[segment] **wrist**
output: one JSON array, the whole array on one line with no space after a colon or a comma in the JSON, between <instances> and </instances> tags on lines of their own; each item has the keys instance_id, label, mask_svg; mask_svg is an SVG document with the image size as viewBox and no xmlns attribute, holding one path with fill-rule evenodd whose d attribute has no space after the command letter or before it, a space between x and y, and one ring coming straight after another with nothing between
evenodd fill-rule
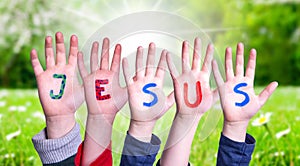
<instances>
[{"instance_id":1,"label":"wrist","mask_svg":"<svg viewBox=\"0 0 300 166\"><path fill-rule=\"evenodd\" d=\"M89 121L93 123L94 122L98 124L99 122L104 124L105 123L107 125L113 125L114 120L116 115L114 114L88 114L87 121Z\"/></svg>"},{"instance_id":2,"label":"wrist","mask_svg":"<svg viewBox=\"0 0 300 166\"><path fill-rule=\"evenodd\" d=\"M155 122L143 122L132 120L131 119L128 132L130 135L138 140L145 142L149 142L151 141L152 133L153 130L155 125Z\"/></svg>"},{"instance_id":3,"label":"wrist","mask_svg":"<svg viewBox=\"0 0 300 166\"><path fill-rule=\"evenodd\" d=\"M76 123L74 115L59 115L61 116L46 117L46 123L47 139L55 139L60 138L64 136L72 130Z\"/></svg>"},{"instance_id":4,"label":"wrist","mask_svg":"<svg viewBox=\"0 0 300 166\"><path fill-rule=\"evenodd\" d=\"M243 122L230 122L224 121L222 134L228 138L234 141L239 142L245 142L246 135L248 124L249 121Z\"/></svg>"},{"instance_id":5,"label":"wrist","mask_svg":"<svg viewBox=\"0 0 300 166\"><path fill-rule=\"evenodd\" d=\"M176 119L180 121L187 122L185 121L193 122L198 124L198 123L203 115L204 114L183 114L179 112L177 112L175 116L175 120Z\"/></svg>"}]
</instances>

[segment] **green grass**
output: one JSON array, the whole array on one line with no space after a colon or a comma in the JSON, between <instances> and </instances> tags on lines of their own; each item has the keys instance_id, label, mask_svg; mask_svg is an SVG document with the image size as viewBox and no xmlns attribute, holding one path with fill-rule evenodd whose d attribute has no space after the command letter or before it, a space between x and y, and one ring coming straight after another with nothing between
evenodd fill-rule
<instances>
[{"instance_id":1,"label":"green grass","mask_svg":"<svg viewBox=\"0 0 300 166\"><path fill-rule=\"evenodd\" d=\"M300 87L279 87L267 103L253 119L258 118L260 113L273 112L270 120L267 124L270 129L272 134L269 133L264 126L260 126L256 127L251 125L251 121L248 128L248 133L255 137L257 143L252 158L251 165L300 165L300 145L298 142L300 139L300 109ZM31 142L31 137L45 127L45 121L39 116L43 113L40 105L36 90L0 90L0 165L41 165L40 159ZM222 128L222 112L217 105L204 116L201 121L194 139L190 158L190 162L194 165L215 165L219 139ZM114 165L118 165L127 128L129 124L128 113L128 108L125 108L117 117L114 125L113 136L113 149ZM157 124L154 132L162 139L162 144L161 149L162 151L174 114L174 107ZM77 115L78 121L84 127L85 110L85 106L82 106ZM279 139L275 138L275 134L289 127L291 128L291 132L285 136ZM18 131L20 130L21 134L7 142L6 136L11 133ZM157 157L158 159L161 154L161 150ZM82 127L82 136L84 131ZM275 155L279 153L284 155Z\"/></svg>"}]
</instances>

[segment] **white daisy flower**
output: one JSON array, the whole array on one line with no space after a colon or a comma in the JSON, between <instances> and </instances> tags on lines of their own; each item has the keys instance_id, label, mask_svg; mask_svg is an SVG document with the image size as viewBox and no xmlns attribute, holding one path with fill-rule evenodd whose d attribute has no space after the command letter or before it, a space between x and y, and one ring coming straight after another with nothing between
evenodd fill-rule
<instances>
[{"instance_id":1,"label":"white daisy flower","mask_svg":"<svg viewBox=\"0 0 300 166\"><path fill-rule=\"evenodd\" d=\"M5 153L4 158L14 158L15 156L15 154L13 153L9 153L11 154L6 154Z\"/></svg>"},{"instance_id":2,"label":"white daisy flower","mask_svg":"<svg viewBox=\"0 0 300 166\"><path fill-rule=\"evenodd\" d=\"M18 108L17 108L19 112L25 112L27 109L27 107L23 106L18 106Z\"/></svg>"},{"instance_id":3,"label":"white daisy flower","mask_svg":"<svg viewBox=\"0 0 300 166\"><path fill-rule=\"evenodd\" d=\"M9 141L14 138L20 135L21 134L21 130L19 129L18 131L11 133L6 136L6 140Z\"/></svg>"},{"instance_id":4,"label":"white daisy flower","mask_svg":"<svg viewBox=\"0 0 300 166\"><path fill-rule=\"evenodd\" d=\"M6 104L6 102L4 101L0 101L0 107L4 107Z\"/></svg>"},{"instance_id":5,"label":"white daisy flower","mask_svg":"<svg viewBox=\"0 0 300 166\"><path fill-rule=\"evenodd\" d=\"M35 157L34 156L30 156L28 159L28 161L31 161L35 159Z\"/></svg>"},{"instance_id":6,"label":"white daisy flower","mask_svg":"<svg viewBox=\"0 0 300 166\"><path fill-rule=\"evenodd\" d=\"M41 120L45 120L45 118L44 114L41 114L43 113L36 111L38 112L34 112L32 115L33 117L43 119Z\"/></svg>"},{"instance_id":7,"label":"white daisy flower","mask_svg":"<svg viewBox=\"0 0 300 166\"><path fill-rule=\"evenodd\" d=\"M283 136L284 136L290 133L291 130L290 127L285 130L281 131L277 133L276 134L276 138L279 139Z\"/></svg>"},{"instance_id":8,"label":"white daisy flower","mask_svg":"<svg viewBox=\"0 0 300 166\"><path fill-rule=\"evenodd\" d=\"M7 109L12 112L17 110L19 108L16 106L11 106Z\"/></svg>"},{"instance_id":9,"label":"white daisy flower","mask_svg":"<svg viewBox=\"0 0 300 166\"><path fill-rule=\"evenodd\" d=\"M261 114L259 118L254 119L252 123L252 126L261 126L269 122L270 120L270 118L272 114L271 112L268 112L264 114Z\"/></svg>"},{"instance_id":10,"label":"white daisy flower","mask_svg":"<svg viewBox=\"0 0 300 166\"><path fill-rule=\"evenodd\" d=\"M32 104L32 103L28 101L28 102L25 103L26 106L31 106Z\"/></svg>"},{"instance_id":11,"label":"white daisy flower","mask_svg":"<svg viewBox=\"0 0 300 166\"><path fill-rule=\"evenodd\" d=\"M282 151L280 152L276 152L275 151L274 156L278 157L279 156L284 156L286 154Z\"/></svg>"}]
</instances>

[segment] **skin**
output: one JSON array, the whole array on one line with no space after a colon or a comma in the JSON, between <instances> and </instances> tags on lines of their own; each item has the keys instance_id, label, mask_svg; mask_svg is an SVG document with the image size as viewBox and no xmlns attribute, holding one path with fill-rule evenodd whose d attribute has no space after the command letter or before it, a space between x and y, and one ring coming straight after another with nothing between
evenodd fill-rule
<instances>
[{"instance_id":1,"label":"skin","mask_svg":"<svg viewBox=\"0 0 300 166\"><path fill-rule=\"evenodd\" d=\"M155 53L155 46L154 42L149 44L146 66L147 67L143 68L143 48L138 46L136 57L136 74L133 79L130 75L128 62L127 58L123 58L123 71L125 79L127 85L128 95L128 100L130 108L131 115L131 119L129 128L128 133L132 136L141 141L150 142L152 134L153 129L157 120L173 105L174 101L174 96L172 92L168 97L164 96L162 92L163 82L165 73L166 59L167 50L162 51L159 63L157 67L154 67ZM150 107L143 106L143 102L150 102L152 97L152 96L142 91L144 86L150 83L155 83L157 86L153 88L149 88L150 91L155 92L158 96L158 103Z\"/></svg>"},{"instance_id":2,"label":"skin","mask_svg":"<svg viewBox=\"0 0 300 166\"><path fill-rule=\"evenodd\" d=\"M225 67L226 79L225 83L219 71L218 66L215 60L213 62L213 71L215 79L217 84L223 112L224 116L223 131L222 130L223 135L235 141L240 142L245 142L246 132L250 120L258 111L265 103L272 94L278 85L278 82L272 82L258 95L255 94L253 85L254 81L256 61L256 50L251 48L248 64L244 75L244 47L242 43L238 43L237 47L236 60L236 69L234 74L232 62L232 52L231 48L226 48L225 59ZM235 106L235 102L240 102L244 100L244 96L240 94L234 92L234 87L240 83L247 83L247 86L239 89L241 90L249 95L250 99L249 103L242 107Z\"/></svg>"},{"instance_id":3,"label":"skin","mask_svg":"<svg viewBox=\"0 0 300 166\"><path fill-rule=\"evenodd\" d=\"M199 38L196 38L194 42L194 47L192 67L190 69L189 58L189 51L188 42L184 40L182 47L182 74L178 73L175 66L172 61L170 53L167 56L167 61L173 82L175 94L176 103L176 107L177 111L174 119L172 125L166 145L160 161L160 165L188 165L189 158L191 146L194 136L196 130L199 122L203 114L208 110L209 110L217 97L217 90L211 90L209 83L209 79L211 71L211 63L213 55L213 45L208 45L206 52L205 59L201 69L200 70L201 52L201 42ZM201 102L197 105L191 106L184 102L184 84L188 84L190 89L188 99L192 103L197 100L196 91L196 82L200 82L201 86L202 98ZM179 157L173 157L175 156L181 156Z\"/></svg>"},{"instance_id":4,"label":"skin","mask_svg":"<svg viewBox=\"0 0 300 166\"><path fill-rule=\"evenodd\" d=\"M56 42L55 41L56 49L56 59L54 56L54 50L52 46L52 38L49 36L46 37L45 44L46 70L43 69L39 61L37 52L34 48L30 53L32 66L36 77L38 88L38 92L41 104L45 115L47 128L46 127L47 135L48 139L53 139L62 137L68 133L74 126L76 124L74 115L78 107L83 103L84 99L83 93L83 89L78 82L76 75L76 70L78 47L78 40L76 36L72 35L70 39L70 46L69 50L68 63L66 63L66 52L65 48L63 35L61 32L57 32L55 36ZM50 94L50 90L54 89L59 90L61 83L61 79L57 79L53 78L53 74L66 74L66 84L63 96L59 99L51 99Z\"/></svg>"},{"instance_id":5,"label":"skin","mask_svg":"<svg viewBox=\"0 0 300 166\"><path fill-rule=\"evenodd\" d=\"M113 122L116 115L120 109L124 106L127 101L127 92L126 88L122 88L119 83L120 62L121 56L121 45L117 44L115 47L113 58L109 69L109 38L104 38L102 46L100 66L99 68L98 63L98 55L99 43L94 41L91 51L90 61L91 73L88 72L84 65L83 57L83 53L80 51L78 55L79 59L78 63L80 74L83 80L85 95L88 111L88 115L85 135L84 146L83 152L85 156L81 162L82 165L88 165L92 162L109 146L111 139ZM98 79L108 79L108 84L102 85L100 86L104 88L103 94L110 94L111 98L104 100L97 100L96 96L95 87L95 80Z\"/></svg>"}]
</instances>

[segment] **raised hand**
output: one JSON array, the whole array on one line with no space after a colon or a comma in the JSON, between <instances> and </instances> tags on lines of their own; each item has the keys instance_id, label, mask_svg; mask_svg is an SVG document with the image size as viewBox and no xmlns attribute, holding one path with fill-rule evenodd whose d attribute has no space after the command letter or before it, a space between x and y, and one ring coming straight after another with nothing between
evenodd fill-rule
<instances>
[{"instance_id":1,"label":"raised hand","mask_svg":"<svg viewBox=\"0 0 300 166\"><path fill-rule=\"evenodd\" d=\"M242 43L237 44L236 63L236 67L235 76L234 74L232 62L232 52L231 48L227 48L225 55L225 60L226 82L224 82L220 74L216 61L213 61L213 71L215 79L217 84L224 116L223 134L233 140L242 142L245 141L246 131L249 121L265 103L279 84L277 82L273 82L268 85L258 96L255 94L253 85L254 81L256 61L256 49L251 49L248 63L245 75L244 74L244 47Z\"/></svg>"},{"instance_id":2,"label":"raised hand","mask_svg":"<svg viewBox=\"0 0 300 166\"><path fill-rule=\"evenodd\" d=\"M150 43L148 51L147 61L146 68L143 68L143 48L138 46L136 57L136 73L135 78L131 78L129 71L128 63L126 58L123 59L123 66L124 76L126 81L128 93L128 98L131 114L131 120L129 130L128 129L129 134L135 137L144 141L150 141L153 129L157 120L171 107L174 102L173 93L172 93L166 98L162 91L166 65L166 55L167 51L163 50L161 54L160 60L157 68L154 67L155 55L155 43Z\"/></svg>"},{"instance_id":3,"label":"raised hand","mask_svg":"<svg viewBox=\"0 0 300 166\"><path fill-rule=\"evenodd\" d=\"M103 42L101 54L101 59L100 68L98 65L98 54L99 42L94 42L91 52L90 63L91 73L89 74L84 65L82 52L79 52L79 59L78 64L80 73L84 83L85 96L88 108L89 115L105 114L115 116L118 111L124 106L127 101L127 93L126 88L122 88L119 83L120 62L121 56L121 45L116 45L110 69L109 67L109 38L104 38Z\"/></svg>"},{"instance_id":4,"label":"raised hand","mask_svg":"<svg viewBox=\"0 0 300 166\"><path fill-rule=\"evenodd\" d=\"M208 45L205 58L201 69L200 71L201 51L201 42L199 38L196 38L194 42L193 60L191 70L189 67L189 51L188 42L186 41L183 42L182 51L182 73L180 76L174 64L171 59L171 55L169 53L167 56L167 61L168 65L173 81L175 92L177 110L179 114L187 114L192 115L199 114L201 115L211 108L214 100L214 96L217 96L217 90L213 91L210 87L209 81L211 70L211 63L213 56L213 45Z\"/></svg>"},{"instance_id":5,"label":"raised hand","mask_svg":"<svg viewBox=\"0 0 300 166\"><path fill-rule=\"evenodd\" d=\"M58 138L63 136L69 132L75 125L75 119L74 114L77 108L83 103L84 99L83 93L83 89L78 82L76 75L76 70L78 47L78 40L75 35L71 36L69 54L68 58L68 62L66 65L66 52L64 42L63 34L57 31L56 36L56 60L55 62L54 51L52 45L52 39L50 36L46 37L45 42L46 71L44 71L40 63L38 57L37 52L34 48L30 54L32 64L37 81L39 97L41 102L46 119L47 128L47 135L49 139L54 138Z\"/></svg>"},{"instance_id":6,"label":"raised hand","mask_svg":"<svg viewBox=\"0 0 300 166\"><path fill-rule=\"evenodd\" d=\"M113 58L109 69L109 38L104 38L102 46L100 68L98 65L98 49L99 45L98 42L94 42L92 48L91 52L90 61L91 73L89 74L84 65L83 58L83 53L79 52L78 56L79 60L78 63L80 74L83 80L84 84L85 97L88 109L88 114L85 137L84 144L84 148L83 152L85 157L83 159L81 165L89 165L93 161L107 148L109 148L112 132L112 128L114 119L118 111L124 106L127 101L127 92L126 88L122 88L119 83L119 77L121 53L121 45L117 44L115 48Z\"/></svg>"},{"instance_id":7,"label":"raised hand","mask_svg":"<svg viewBox=\"0 0 300 166\"><path fill-rule=\"evenodd\" d=\"M200 71L201 49L200 39L196 38L194 42L194 49L192 66L190 70L188 41L184 41L182 47L182 73L180 76L177 70L171 59L171 55L167 53L167 63L172 76L175 93L177 112L172 125L165 148L160 161L160 165L188 165L189 156L193 139L199 122L203 114L208 110L209 110L216 99L218 94L216 90L211 90L209 81L211 70L211 63L213 56L213 46L209 44L207 48L203 64ZM181 156L175 159L174 156Z\"/></svg>"}]
</instances>

